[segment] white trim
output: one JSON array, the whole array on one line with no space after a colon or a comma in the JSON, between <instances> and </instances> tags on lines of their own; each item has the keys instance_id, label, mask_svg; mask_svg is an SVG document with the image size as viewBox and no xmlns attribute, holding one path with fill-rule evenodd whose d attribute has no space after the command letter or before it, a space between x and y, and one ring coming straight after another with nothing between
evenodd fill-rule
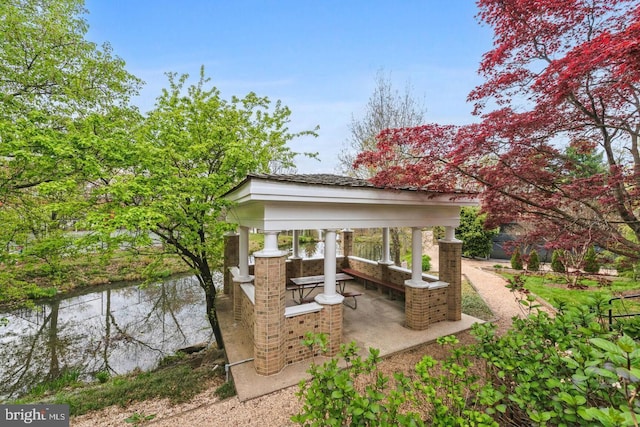
<instances>
[{"instance_id":1,"label":"white trim","mask_svg":"<svg viewBox=\"0 0 640 427\"><path fill-rule=\"evenodd\" d=\"M422 274L422 279L426 279L426 281L433 282L439 281L439 277L425 273ZM411 272L412 271L407 268L402 267L394 265L389 267L390 270L394 270L399 272L408 273L410 274Z\"/></svg>"},{"instance_id":2,"label":"white trim","mask_svg":"<svg viewBox=\"0 0 640 427\"><path fill-rule=\"evenodd\" d=\"M425 289L437 289L449 287L449 283L440 281L433 282L419 281L410 280L406 280L404 283L405 286L414 288Z\"/></svg>"},{"instance_id":3,"label":"white trim","mask_svg":"<svg viewBox=\"0 0 640 427\"><path fill-rule=\"evenodd\" d=\"M435 282L431 282L429 288L432 289L436 289L445 288L449 286L449 282L437 281Z\"/></svg>"},{"instance_id":4,"label":"white trim","mask_svg":"<svg viewBox=\"0 0 640 427\"><path fill-rule=\"evenodd\" d=\"M242 283L240 286L253 305L255 305L255 287L253 284L247 283Z\"/></svg>"},{"instance_id":5,"label":"white trim","mask_svg":"<svg viewBox=\"0 0 640 427\"><path fill-rule=\"evenodd\" d=\"M320 311L323 309L322 305L315 302L310 302L312 303L303 304L289 307L285 307L285 318L289 318L301 315Z\"/></svg>"},{"instance_id":6,"label":"white trim","mask_svg":"<svg viewBox=\"0 0 640 427\"><path fill-rule=\"evenodd\" d=\"M327 305L336 305L341 304L344 300L344 296L340 294L332 294L332 295L321 293L322 294L318 294L315 298L315 301L320 304Z\"/></svg>"},{"instance_id":7,"label":"white trim","mask_svg":"<svg viewBox=\"0 0 640 427\"><path fill-rule=\"evenodd\" d=\"M379 262L375 261L359 257L351 255L347 257L350 259L353 259L357 261L374 265L377 265L378 263Z\"/></svg>"}]
</instances>

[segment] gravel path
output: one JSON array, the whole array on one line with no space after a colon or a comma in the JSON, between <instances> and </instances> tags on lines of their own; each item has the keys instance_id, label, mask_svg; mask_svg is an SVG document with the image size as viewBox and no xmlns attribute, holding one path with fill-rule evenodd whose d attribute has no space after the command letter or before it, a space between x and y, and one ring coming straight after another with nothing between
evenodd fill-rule
<instances>
[{"instance_id":1,"label":"gravel path","mask_svg":"<svg viewBox=\"0 0 640 427\"><path fill-rule=\"evenodd\" d=\"M113 407L71 419L71 426L89 426L93 427L110 426L131 426L124 420L135 413L148 415L155 414L155 419L145 424L153 427L198 426L253 426L258 425L270 427L295 426L288 418L299 410L300 404L295 394L299 386L295 386L249 401L241 402L235 397L218 402L213 394L214 389L208 390L187 404L173 406L165 401L142 402L126 408ZM462 272L485 300L495 315L499 331L506 331L511 324L512 317L522 315L522 311L511 292L505 287L506 281L499 276L481 268L494 265L494 261L485 261L463 260ZM426 352L437 358L439 347L434 344L426 344L423 346L391 357L382 361L380 368L388 374L415 365ZM462 343L470 343L474 340L467 331L458 335ZM437 266L437 253L432 255L432 265Z\"/></svg>"}]
</instances>

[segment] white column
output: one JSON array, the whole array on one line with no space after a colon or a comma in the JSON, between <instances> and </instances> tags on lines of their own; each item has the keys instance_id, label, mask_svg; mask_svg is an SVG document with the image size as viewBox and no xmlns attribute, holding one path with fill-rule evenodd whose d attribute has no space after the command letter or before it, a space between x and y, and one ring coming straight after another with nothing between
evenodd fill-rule
<instances>
[{"instance_id":1,"label":"white column","mask_svg":"<svg viewBox=\"0 0 640 427\"><path fill-rule=\"evenodd\" d=\"M411 282L417 283L422 281L422 232L421 228L413 227L412 230L412 273Z\"/></svg>"},{"instance_id":2,"label":"white column","mask_svg":"<svg viewBox=\"0 0 640 427\"><path fill-rule=\"evenodd\" d=\"M239 274L240 278L244 279L249 278L248 256L249 231L248 227L240 226L239 229Z\"/></svg>"},{"instance_id":3,"label":"white column","mask_svg":"<svg viewBox=\"0 0 640 427\"><path fill-rule=\"evenodd\" d=\"M384 227L382 230L382 259L379 263L388 265L392 264L390 257L390 231L388 227Z\"/></svg>"},{"instance_id":4,"label":"white column","mask_svg":"<svg viewBox=\"0 0 640 427\"><path fill-rule=\"evenodd\" d=\"M451 226L446 226L445 229L445 236L444 240L449 242L453 242L458 240L455 237L455 227Z\"/></svg>"},{"instance_id":5,"label":"white column","mask_svg":"<svg viewBox=\"0 0 640 427\"><path fill-rule=\"evenodd\" d=\"M253 255L264 257L274 257L286 255L287 251L283 251L278 249L278 235L279 231L273 231L269 230L267 231L263 231L264 237L264 248L260 251L257 252Z\"/></svg>"},{"instance_id":6,"label":"white column","mask_svg":"<svg viewBox=\"0 0 640 427\"><path fill-rule=\"evenodd\" d=\"M299 253L299 241L300 231L298 230L294 230L293 233L292 255L292 258L300 258Z\"/></svg>"},{"instance_id":7,"label":"white column","mask_svg":"<svg viewBox=\"0 0 640 427\"><path fill-rule=\"evenodd\" d=\"M321 304L340 304L344 299L344 297L336 292L336 229L326 229L324 233L325 250L324 251L324 292L316 296L315 300Z\"/></svg>"}]
</instances>

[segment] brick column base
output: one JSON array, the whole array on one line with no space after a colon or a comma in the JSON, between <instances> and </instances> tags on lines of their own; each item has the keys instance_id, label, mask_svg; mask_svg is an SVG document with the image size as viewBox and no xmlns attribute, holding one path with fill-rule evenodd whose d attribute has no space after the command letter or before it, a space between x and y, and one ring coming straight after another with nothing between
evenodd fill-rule
<instances>
[{"instance_id":1,"label":"brick column base","mask_svg":"<svg viewBox=\"0 0 640 427\"><path fill-rule=\"evenodd\" d=\"M254 283L255 287L255 316L254 339L254 364L257 373L261 375L272 375L281 371L285 365L285 319L284 314L285 308L286 252L276 255L260 256L256 252L255 257Z\"/></svg>"},{"instance_id":2,"label":"brick column base","mask_svg":"<svg viewBox=\"0 0 640 427\"><path fill-rule=\"evenodd\" d=\"M343 306L341 303L331 305L323 304L323 309L321 312L321 332L327 335L328 340L327 345L327 356L335 356L339 351L342 343L343 321Z\"/></svg>"},{"instance_id":3,"label":"brick column base","mask_svg":"<svg viewBox=\"0 0 640 427\"><path fill-rule=\"evenodd\" d=\"M449 283L447 297L447 320L457 321L461 319L461 284L462 280L461 265L462 242L457 240L439 240L439 280Z\"/></svg>"},{"instance_id":4,"label":"brick column base","mask_svg":"<svg viewBox=\"0 0 640 427\"><path fill-rule=\"evenodd\" d=\"M427 329L430 323L429 314L429 289L407 286L405 286L405 319L406 327L416 330L422 330Z\"/></svg>"}]
</instances>

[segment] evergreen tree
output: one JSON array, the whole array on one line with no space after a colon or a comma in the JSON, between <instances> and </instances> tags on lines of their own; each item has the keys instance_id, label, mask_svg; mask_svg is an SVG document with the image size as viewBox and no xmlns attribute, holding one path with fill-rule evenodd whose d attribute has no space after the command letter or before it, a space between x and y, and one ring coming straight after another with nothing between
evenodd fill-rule
<instances>
[{"instance_id":1,"label":"evergreen tree","mask_svg":"<svg viewBox=\"0 0 640 427\"><path fill-rule=\"evenodd\" d=\"M532 271L538 271L540 267L540 263L539 258L537 251L534 249L530 252L529 257L527 263L527 270Z\"/></svg>"},{"instance_id":2,"label":"evergreen tree","mask_svg":"<svg viewBox=\"0 0 640 427\"><path fill-rule=\"evenodd\" d=\"M583 268L585 272L594 274L599 272L600 266L597 260L596 250L592 244L588 249L585 255L584 260L584 266Z\"/></svg>"},{"instance_id":3,"label":"evergreen tree","mask_svg":"<svg viewBox=\"0 0 640 427\"><path fill-rule=\"evenodd\" d=\"M519 248L516 247L511 257L511 267L516 270L522 270L523 268L523 263L521 254Z\"/></svg>"},{"instance_id":4,"label":"evergreen tree","mask_svg":"<svg viewBox=\"0 0 640 427\"><path fill-rule=\"evenodd\" d=\"M564 273L566 270L561 258L561 254L559 250L554 250L553 254L552 255L551 267L554 272L560 273Z\"/></svg>"}]
</instances>

